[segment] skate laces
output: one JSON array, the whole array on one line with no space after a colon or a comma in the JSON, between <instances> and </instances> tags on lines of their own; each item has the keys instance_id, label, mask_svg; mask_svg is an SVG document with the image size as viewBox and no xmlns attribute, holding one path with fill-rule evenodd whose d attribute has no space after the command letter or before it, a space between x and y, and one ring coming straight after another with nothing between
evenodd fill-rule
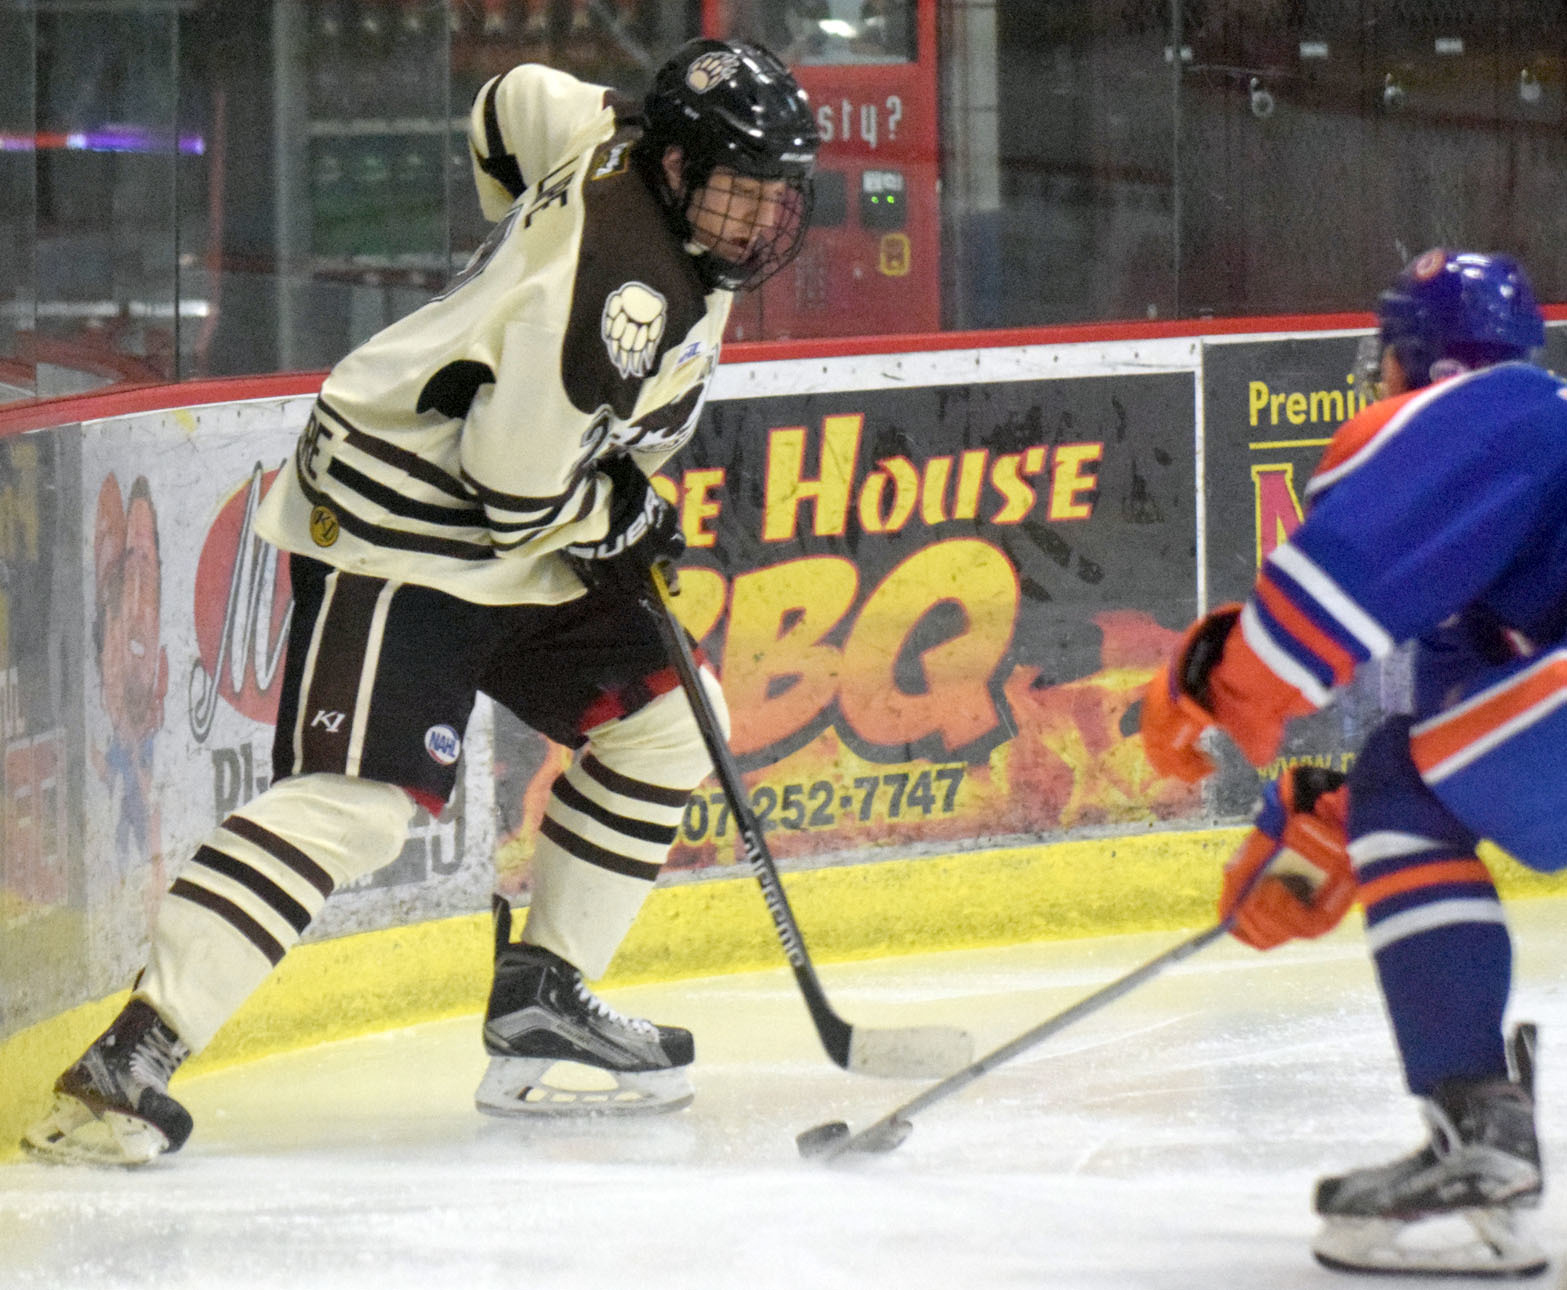
<instances>
[{"instance_id":1,"label":"skate laces","mask_svg":"<svg viewBox=\"0 0 1567 1290\"><path fill-rule=\"evenodd\" d=\"M1457 1127L1444 1109L1433 1099L1423 1099L1420 1108L1430 1133L1430 1146L1439 1160L1444 1159L1461 1143L1462 1139Z\"/></svg>"},{"instance_id":2,"label":"skate laces","mask_svg":"<svg viewBox=\"0 0 1567 1290\"><path fill-rule=\"evenodd\" d=\"M131 1074L145 1085L165 1091L173 1074L189 1054L189 1047L161 1025L155 1023L140 1038L133 1049L128 1063Z\"/></svg>"},{"instance_id":3,"label":"skate laces","mask_svg":"<svg viewBox=\"0 0 1567 1290\"><path fill-rule=\"evenodd\" d=\"M654 1023L644 1019L627 1017L615 1010L590 990L579 976L574 983L576 995L589 1012L612 1025L628 1029L640 1035L654 1035L658 1031Z\"/></svg>"}]
</instances>

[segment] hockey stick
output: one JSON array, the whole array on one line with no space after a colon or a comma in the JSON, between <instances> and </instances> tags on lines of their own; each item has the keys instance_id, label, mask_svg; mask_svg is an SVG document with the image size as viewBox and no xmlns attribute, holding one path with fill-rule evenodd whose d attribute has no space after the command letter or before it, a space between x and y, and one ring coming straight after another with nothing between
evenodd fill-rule
<instances>
[{"instance_id":1,"label":"hockey stick","mask_svg":"<svg viewBox=\"0 0 1567 1290\"><path fill-rule=\"evenodd\" d=\"M850 1152L866 1153L889 1152L901 1144L912 1131L912 1116L969 1085L983 1075L1078 1020L1097 1011L1230 932L1250 896L1287 850L1281 840L1268 857L1251 872L1229 900L1229 911L1217 923L1173 947L942 1080L856 1134L845 1121L829 1121L798 1133L795 1144L803 1157L831 1160ZM1305 880L1293 872L1278 875L1302 901L1310 902L1314 889L1297 885Z\"/></svg>"},{"instance_id":2,"label":"hockey stick","mask_svg":"<svg viewBox=\"0 0 1567 1290\"><path fill-rule=\"evenodd\" d=\"M911 1133L913 1116L974 1082L986 1073L1079 1020L1099 1010L1229 932L1233 918L1227 918L1174 947L945 1078L857 1133L851 1133L847 1123L840 1120L821 1123L796 1135L798 1152L806 1158L831 1160L848 1153L887 1153L901 1144Z\"/></svg>"},{"instance_id":3,"label":"hockey stick","mask_svg":"<svg viewBox=\"0 0 1567 1290\"><path fill-rule=\"evenodd\" d=\"M836 1065L855 1073L885 1077L934 1077L948 1074L972 1059L972 1040L966 1031L952 1027L869 1028L848 1023L832 1008L821 985L792 912L775 863L750 803L737 763L724 738L721 725L701 678L685 631L674 613L669 585L661 567L650 569L649 608L653 610L670 660L686 694L735 821L744 856L760 884L769 913L824 1048Z\"/></svg>"}]
</instances>

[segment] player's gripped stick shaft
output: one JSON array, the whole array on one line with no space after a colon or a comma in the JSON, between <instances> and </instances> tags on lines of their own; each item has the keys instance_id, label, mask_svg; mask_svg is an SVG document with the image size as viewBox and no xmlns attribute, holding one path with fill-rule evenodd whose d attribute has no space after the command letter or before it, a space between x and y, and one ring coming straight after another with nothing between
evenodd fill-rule
<instances>
[{"instance_id":1,"label":"player's gripped stick shaft","mask_svg":"<svg viewBox=\"0 0 1567 1290\"><path fill-rule=\"evenodd\" d=\"M738 767L701 680L688 638L673 610L670 588L662 567L651 568L649 602L655 610L668 655L691 705L721 786L729 802L746 860L758 880L778 935L825 1050L837 1065L854 1073L893 1078L944 1076L965 1066L972 1058L972 1038L957 1027L931 1026L872 1029L845 1021L829 1003L795 920L775 864L753 811Z\"/></svg>"}]
</instances>

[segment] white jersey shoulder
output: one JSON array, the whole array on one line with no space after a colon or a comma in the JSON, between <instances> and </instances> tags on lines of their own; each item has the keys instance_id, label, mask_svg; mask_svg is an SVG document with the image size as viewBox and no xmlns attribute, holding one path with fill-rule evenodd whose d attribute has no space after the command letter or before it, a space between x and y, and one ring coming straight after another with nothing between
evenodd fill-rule
<instances>
[{"instance_id":1,"label":"white jersey shoulder","mask_svg":"<svg viewBox=\"0 0 1567 1290\"><path fill-rule=\"evenodd\" d=\"M565 72L535 64L522 64L486 82L476 96L469 118L469 145L475 183L483 212L491 222L500 220L522 191L533 185L571 150L575 136L609 109L610 92L606 87L580 80Z\"/></svg>"},{"instance_id":2,"label":"white jersey shoulder","mask_svg":"<svg viewBox=\"0 0 1567 1290\"><path fill-rule=\"evenodd\" d=\"M479 603L559 603L583 591L558 551L567 544L598 540L607 528L609 487L593 463L608 450L628 450L650 474L693 434L718 353L732 298L724 291L705 292L654 196L624 159L634 132L621 127L609 109L569 135L567 148L508 209L466 267L440 295L362 344L332 368L291 465L283 471L257 518L259 534L276 545L355 572L428 585Z\"/></svg>"}]
</instances>

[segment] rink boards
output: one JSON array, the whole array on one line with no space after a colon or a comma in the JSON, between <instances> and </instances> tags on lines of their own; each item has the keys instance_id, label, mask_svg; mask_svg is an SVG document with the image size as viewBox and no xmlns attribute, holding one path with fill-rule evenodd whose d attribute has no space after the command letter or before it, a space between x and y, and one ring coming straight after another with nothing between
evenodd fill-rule
<instances>
[{"instance_id":1,"label":"rink boards","mask_svg":"<svg viewBox=\"0 0 1567 1290\"><path fill-rule=\"evenodd\" d=\"M1259 561L1299 523L1302 486L1334 425L1358 406L1352 366L1356 329L987 345L735 362L722 367L695 439L658 482L680 509L690 544L680 613L720 670L735 717L734 746L814 952L823 959L1199 924L1210 915L1215 869L1255 797L1255 774L1232 761L1200 792L1152 775L1136 735L1139 693L1186 623L1208 605L1243 594ZM4 746L0 874L0 1089L0 1142L10 1141L11 1103L72 1053L110 1011L144 954L152 905L178 863L222 816L265 787L290 600L286 567L250 528L256 503L290 453L319 378L268 378L61 401L0 414L0 698ZM486 905L493 885L525 900L528 852L561 751L484 704L467 734L459 797L438 820L422 818L397 862L331 901L298 950L205 1058L216 1063L321 1037L477 1008L487 981ZM780 955L757 890L738 865L726 804L711 783L692 797L667 875L611 972L625 980L774 965ZM1302 724L1285 754L1343 766L1364 730L1402 691L1396 666L1367 675L1334 711ZM1504 865L1504 888L1531 881Z\"/></svg>"}]
</instances>

